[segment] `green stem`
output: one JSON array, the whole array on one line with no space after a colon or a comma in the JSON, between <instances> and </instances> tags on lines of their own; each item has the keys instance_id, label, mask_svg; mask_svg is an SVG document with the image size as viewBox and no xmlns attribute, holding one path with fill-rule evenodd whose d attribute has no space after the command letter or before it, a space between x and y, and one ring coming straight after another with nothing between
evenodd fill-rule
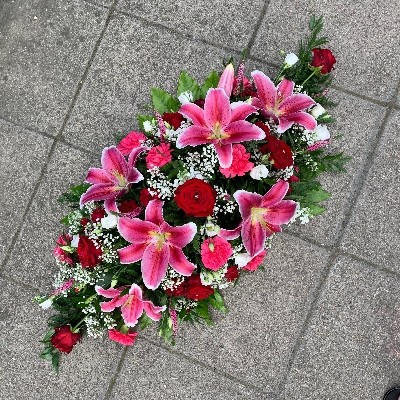
<instances>
[{"instance_id":1,"label":"green stem","mask_svg":"<svg viewBox=\"0 0 400 400\"><path fill-rule=\"evenodd\" d=\"M72 330L75 334L77 329L82 323L83 323L85 318L84 317L81 321L80 320L76 326L75 324L75 328L74 326Z\"/></svg>"},{"instance_id":2,"label":"green stem","mask_svg":"<svg viewBox=\"0 0 400 400\"><path fill-rule=\"evenodd\" d=\"M305 83L318 71L318 69L314 69L312 73L305 79L301 85L302 86L304 86Z\"/></svg>"}]
</instances>

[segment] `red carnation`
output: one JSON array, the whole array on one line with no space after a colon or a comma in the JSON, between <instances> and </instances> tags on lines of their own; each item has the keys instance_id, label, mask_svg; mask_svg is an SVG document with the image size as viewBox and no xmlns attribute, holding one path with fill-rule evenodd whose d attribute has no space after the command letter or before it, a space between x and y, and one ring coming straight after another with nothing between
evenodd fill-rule
<instances>
[{"instance_id":1,"label":"red carnation","mask_svg":"<svg viewBox=\"0 0 400 400\"><path fill-rule=\"evenodd\" d=\"M136 201L132 199L133 200L126 200L122 201L118 207L120 212L123 213L131 213L133 212L139 207Z\"/></svg>"},{"instance_id":2,"label":"red carnation","mask_svg":"<svg viewBox=\"0 0 400 400\"><path fill-rule=\"evenodd\" d=\"M99 248L97 248L92 240L85 236L80 235L78 243L77 251L79 262L82 266L84 268L94 267L96 265L100 262L102 254L102 250Z\"/></svg>"},{"instance_id":3,"label":"red carnation","mask_svg":"<svg viewBox=\"0 0 400 400\"><path fill-rule=\"evenodd\" d=\"M104 209L100 208L97 208L92 212L91 217L92 222L97 222L104 218L106 214Z\"/></svg>"},{"instance_id":4,"label":"red carnation","mask_svg":"<svg viewBox=\"0 0 400 400\"><path fill-rule=\"evenodd\" d=\"M126 346L130 346L134 344L135 341L138 334L137 332L129 332L125 333L121 332L116 329L112 329L108 330L108 333L109 339L116 342Z\"/></svg>"},{"instance_id":5,"label":"red carnation","mask_svg":"<svg viewBox=\"0 0 400 400\"><path fill-rule=\"evenodd\" d=\"M203 285L201 282L200 275L196 274L190 276L187 281L186 286L186 290L184 296L191 300L195 300L199 301L207 298L214 293L214 289L212 287Z\"/></svg>"},{"instance_id":6,"label":"red carnation","mask_svg":"<svg viewBox=\"0 0 400 400\"><path fill-rule=\"evenodd\" d=\"M322 67L321 70L321 74L325 74L329 73L333 69L336 62L336 60L331 50L327 49L313 48L315 49L312 49L313 56L312 60L311 65L315 67Z\"/></svg>"},{"instance_id":7,"label":"red carnation","mask_svg":"<svg viewBox=\"0 0 400 400\"><path fill-rule=\"evenodd\" d=\"M231 282L236 280L239 276L239 271L237 266L231 266L227 268L227 272L225 273L225 277L228 282Z\"/></svg>"},{"instance_id":8,"label":"red carnation","mask_svg":"<svg viewBox=\"0 0 400 400\"><path fill-rule=\"evenodd\" d=\"M159 196L150 194L149 190L146 188L145 188L140 191L139 200L142 205L146 207L151 200L155 199L159 198L157 197Z\"/></svg>"},{"instance_id":9,"label":"red carnation","mask_svg":"<svg viewBox=\"0 0 400 400\"><path fill-rule=\"evenodd\" d=\"M184 122L184 118L181 113L175 112L173 113L164 113L162 116L163 120L173 127L175 130L179 128L182 122L183 120Z\"/></svg>"},{"instance_id":10,"label":"red carnation","mask_svg":"<svg viewBox=\"0 0 400 400\"><path fill-rule=\"evenodd\" d=\"M70 326L66 325L55 328L55 332L51 338L52 345L60 351L66 353L71 353L72 349L79 341L81 337L80 333L75 333L71 331Z\"/></svg>"},{"instance_id":11,"label":"red carnation","mask_svg":"<svg viewBox=\"0 0 400 400\"><path fill-rule=\"evenodd\" d=\"M187 215L197 217L205 217L212 215L217 194L214 188L206 182L200 179L194 178L188 180L177 188L175 191L175 195L174 199L178 207L182 209Z\"/></svg>"}]
</instances>

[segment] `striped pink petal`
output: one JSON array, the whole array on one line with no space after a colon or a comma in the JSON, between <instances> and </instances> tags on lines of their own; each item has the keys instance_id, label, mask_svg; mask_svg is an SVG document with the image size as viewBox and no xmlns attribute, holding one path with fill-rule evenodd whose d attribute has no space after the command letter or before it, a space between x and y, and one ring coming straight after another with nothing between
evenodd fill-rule
<instances>
[{"instance_id":1,"label":"striped pink petal","mask_svg":"<svg viewBox=\"0 0 400 400\"><path fill-rule=\"evenodd\" d=\"M143 146L134 149L130 152L127 165L129 170L131 170L135 166L138 156L144 151L149 149Z\"/></svg>"},{"instance_id":2,"label":"striped pink petal","mask_svg":"<svg viewBox=\"0 0 400 400\"><path fill-rule=\"evenodd\" d=\"M279 84L277 87L277 91L285 98L293 95L294 83L294 82L287 79L283 79Z\"/></svg>"},{"instance_id":3,"label":"striped pink petal","mask_svg":"<svg viewBox=\"0 0 400 400\"><path fill-rule=\"evenodd\" d=\"M249 192L243 190L239 190L232 194L239 206L239 210L243 220L249 218L251 215L251 208L256 206L260 207L263 197L257 193Z\"/></svg>"},{"instance_id":4,"label":"striped pink petal","mask_svg":"<svg viewBox=\"0 0 400 400\"><path fill-rule=\"evenodd\" d=\"M262 195L262 200L260 206L261 207L265 208L269 208L274 205L278 203L283 199L287 192L289 188L289 184L288 182L283 180L279 180L278 182L274 184L268 192L263 196Z\"/></svg>"},{"instance_id":5,"label":"striped pink petal","mask_svg":"<svg viewBox=\"0 0 400 400\"><path fill-rule=\"evenodd\" d=\"M229 98L223 89L209 89L207 95L205 99L204 110L204 117L207 127L213 130L217 124L219 126L222 128L229 124L231 116L231 110Z\"/></svg>"},{"instance_id":6,"label":"striped pink petal","mask_svg":"<svg viewBox=\"0 0 400 400\"><path fill-rule=\"evenodd\" d=\"M219 236L227 240L233 240L239 237L240 236L241 228L241 223L238 227L232 230L221 229L218 235Z\"/></svg>"},{"instance_id":7,"label":"striped pink petal","mask_svg":"<svg viewBox=\"0 0 400 400\"><path fill-rule=\"evenodd\" d=\"M306 109L311 106L315 104L315 101L308 96L304 94L295 94L288 97L280 104L278 111L280 115L287 115L295 113Z\"/></svg>"},{"instance_id":8,"label":"striped pink petal","mask_svg":"<svg viewBox=\"0 0 400 400\"><path fill-rule=\"evenodd\" d=\"M239 120L241 121L236 121L229 124L224 130L230 137L223 139L223 143L226 144L239 143L247 141L256 140L261 140L265 138L265 132L260 128L253 124L249 122L244 120Z\"/></svg>"},{"instance_id":9,"label":"striped pink petal","mask_svg":"<svg viewBox=\"0 0 400 400\"><path fill-rule=\"evenodd\" d=\"M150 318L155 321L159 321L160 320L162 316L162 312L165 311L166 307L155 306L151 301L143 301L143 306L144 310L148 316Z\"/></svg>"},{"instance_id":10,"label":"striped pink petal","mask_svg":"<svg viewBox=\"0 0 400 400\"><path fill-rule=\"evenodd\" d=\"M127 326L132 327L136 325L143 312L143 303L141 297L142 292L140 288L135 284L133 284L129 294L125 303L121 307L121 313L124 321Z\"/></svg>"},{"instance_id":11,"label":"striped pink petal","mask_svg":"<svg viewBox=\"0 0 400 400\"><path fill-rule=\"evenodd\" d=\"M315 130L317 126L317 122L313 116L305 112L296 112L296 113L285 116L279 118L280 123L277 129L278 133L283 133L294 123L304 126L307 130L311 131Z\"/></svg>"},{"instance_id":12,"label":"striped pink petal","mask_svg":"<svg viewBox=\"0 0 400 400\"><path fill-rule=\"evenodd\" d=\"M253 257L259 253L263 250L266 238L266 231L259 222L252 223L251 218L247 218L247 219L243 221L241 233L244 247L251 257Z\"/></svg>"},{"instance_id":13,"label":"striped pink petal","mask_svg":"<svg viewBox=\"0 0 400 400\"><path fill-rule=\"evenodd\" d=\"M96 293L104 297L109 298L113 298L119 296L122 291L124 288L125 287L117 288L113 288L105 289L100 286L96 285L95 288Z\"/></svg>"},{"instance_id":14,"label":"striped pink petal","mask_svg":"<svg viewBox=\"0 0 400 400\"><path fill-rule=\"evenodd\" d=\"M232 62L225 67L225 68L222 74L218 83L218 88L222 88L229 97L230 97L232 92L234 81L234 68Z\"/></svg>"},{"instance_id":15,"label":"striped pink petal","mask_svg":"<svg viewBox=\"0 0 400 400\"><path fill-rule=\"evenodd\" d=\"M137 218L133 218L133 219L125 217L120 217L118 221L118 230L122 237L129 242L137 244L140 243L144 243L150 240L151 236L149 234L150 231L158 231L158 226L148 221L143 221Z\"/></svg>"},{"instance_id":16,"label":"striped pink petal","mask_svg":"<svg viewBox=\"0 0 400 400\"><path fill-rule=\"evenodd\" d=\"M178 137L176 144L176 148L180 149L190 145L191 146L195 146L203 144L211 143L214 141L208 137L212 134L210 128L193 125L185 129Z\"/></svg>"},{"instance_id":17,"label":"striped pink petal","mask_svg":"<svg viewBox=\"0 0 400 400\"><path fill-rule=\"evenodd\" d=\"M297 203L291 200L284 200L279 203L268 208L268 212L265 213L264 219L268 224L277 225L285 224L289 222L295 214L297 206Z\"/></svg>"},{"instance_id":18,"label":"striped pink petal","mask_svg":"<svg viewBox=\"0 0 400 400\"><path fill-rule=\"evenodd\" d=\"M117 197L121 194L121 190L113 184L109 183L107 184L96 184L92 186L81 196L80 203L81 207L86 203L90 201L98 201Z\"/></svg>"},{"instance_id":19,"label":"striped pink petal","mask_svg":"<svg viewBox=\"0 0 400 400\"><path fill-rule=\"evenodd\" d=\"M193 124L196 125L205 126L204 114L204 110L200 107L197 105L193 103L189 103L182 105L179 111L180 113L191 120L192 120Z\"/></svg>"},{"instance_id":20,"label":"striped pink petal","mask_svg":"<svg viewBox=\"0 0 400 400\"><path fill-rule=\"evenodd\" d=\"M215 150L216 150L219 161L220 167L223 168L228 168L232 165L233 155L232 144L223 144L215 143Z\"/></svg>"},{"instance_id":21,"label":"striped pink petal","mask_svg":"<svg viewBox=\"0 0 400 400\"><path fill-rule=\"evenodd\" d=\"M87 177L86 178L86 182L93 184L110 183L112 183L108 174L103 169L99 168L90 168L88 171Z\"/></svg>"},{"instance_id":22,"label":"striped pink petal","mask_svg":"<svg viewBox=\"0 0 400 400\"><path fill-rule=\"evenodd\" d=\"M126 177L128 174L128 168L127 163L124 157L118 149L114 146L103 149L102 153L101 162L103 169L108 172L112 176L122 176Z\"/></svg>"},{"instance_id":23,"label":"striped pink petal","mask_svg":"<svg viewBox=\"0 0 400 400\"><path fill-rule=\"evenodd\" d=\"M143 255L141 266L141 270L144 284L149 289L155 290L159 285L166 274L170 253L168 245L163 245L160 249L157 243L150 243L146 248Z\"/></svg>"},{"instance_id":24,"label":"striped pink petal","mask_svg":"<svg viewBox=\"0 0 400 400\"><path fill-rule=\"evenodd\" d=\"M194 264L190 262L184 254L181 248L170 246L170 252L169 263L174 270L180 274L186 276L190 276L196 268Z\"/></svg>"},{"instance_id":25,"label":"striped pink petal","mask_svg":"<svg viewBox=\"0 0 400 400\"><path fill-rule=\"evenodd\" d=\"M128 297L128 295L125 295L121 297L116 297L111 300L112 301L106 302L102 302L100 303L100 307L103 312L112 312L115 308L119 307L123 304L124 304Z\"/></svg>"},{"instance_id":26,"label":"striped pink petal","mask_svg":"<svg viewBox=\"0 0 400 400\"><path fill-rule=\"evenodd\" d=\"M256 112L257 108L252 105L246 103L242 103L233 108L231 114L231 123L237 121L246 119L248 116Z\"/></svg>"},{"instance_id":27,"label":"striped pink petal","mask_svg":"<svg viewBox=\"0 0 400 400\"><path fill-rule=\"evenodd\" d=\"M164 202L159 200L151 200L148 204L145 211L145 220L157 225L161 225L164 221L163 214L163 206Z\"/></svg>"},{"instance_id":28,"label":"striped pink petal","mask_svg":"<svg viewBox=\"0 0 400 400\"><path fill-rule=\"evenodd\" d=\"M256 87L259 99L262 104L262 108L266 108L268 110L274 108L276 100L277 91L275 86L273 82L262 72L257 70L252 72L252 76L254 80Z\"/></svg>"},{"instance_id":29,"label":"striped pink petal","mask_svg":"<svg viewBox=\"0 0 400 400\"><path fill-rule=\"evenodd\" d=\"M146 247L145 243L135 243L125 247L117 250L121 264L129 264L134 263L142 259Z\"/></svg>"},{"instance_id":30,"label":"striped pink petal","mask_svg":"<svg viewBox=\"0 0 400 400\"><path fill-rule=\"evenodd\" d=\"M172 234L168 242L175 246L182 248L189 244L193 240L195 235L197 231L197 227L195 223L191 222L181 226L173 227L170 226L164 230Z\"/></svg>"}]
</instances>

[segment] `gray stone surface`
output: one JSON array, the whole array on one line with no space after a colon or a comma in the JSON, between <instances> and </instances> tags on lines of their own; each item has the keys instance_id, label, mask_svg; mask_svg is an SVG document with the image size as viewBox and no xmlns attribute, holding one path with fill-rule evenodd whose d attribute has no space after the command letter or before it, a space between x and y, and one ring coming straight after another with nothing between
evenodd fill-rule
<instances>
[{"instance_id":1,"label":"gray stone surface","mask_svg":"<svg viewBox=\"0 0 400 400\"><path fill-rule=\"evenodd\" d=\"M399 351L399 315L400 303L398 294L399 278L391 276L354 261L350 258L340 258L334 266L323 291L322 296L315 309L303 342L292 367L282 399L318 400L323 399L347 400L352 399L381 399L385 390L397 383L400 362Z\"/></svg>"},{"instance_id":2,"label":"gray stone surface","mask_svg":"<svg viewBox=\"0 0 400 400\"><path fill-rule=\"evenodd\" d=\"M400 61L398 30L399 32L398 11L392 2L383 2L372 0L365 2L348 2L344 0L332 1L328 0L314 1L300 0L294 1L275 0L270 2L266 15L260 29L252 52L255 56L280 63L279 49L288 52L296 52L298 40L308 33L308 22L311 15L324 16L325 20L325 28L323 33L330 38L329 46L337 57L337 70L335 74L338 85L361 94L384 100L390 100L394 93L400 73L398 66Z\"/></svg>"},{"instance_id":3,"label":"gray stone surface","mask_svg":"<svg viewBox=\"0 0 400 400\"><path fill-rule=\"evenodd\" d=\"M111 398L115 400L129 398L133 399L140 398L151 400L171 399L182 400L186 399L197 400L220 400L231 399L235 400L250 399L271 400L270 396L261 392L232 381L209 368L204 367L180 356L153 345L139 338L134 347L128 353L123 365L124 373L120 374L115 384Z\"/></svg>"},{"instance_id":4,"label":"gray stone surface","mask_svg":"<svg viewBox=\"0 0 400 400\"><path fill-rule=\"evenodd\" d=\"M224 296L229 312L225 314L215 313L215 323L213 327L182 325L177 340L176 350L205 363L216 369L237 377L268 392L275 392L284 376L289 355L303 323L314 290L320 279L320 274L326 263L328 256L326 251L281 233L274 241L274 245L266 259L265 270L247 274L241 278L237 287L225 289ZM155 334L147 336L154 340Z\"/></svg>"},{"instance_id":5,"label":"gray stone surface","mask_svg":"<svg viewBox=\"0 0 400 400\"><path fill-rule=\"evenodd\" d=\"M41 289L46 293L52 289L53 276L57 269L52 255L56 239L63 231L63 226L59 221L69 210L66 205L58 204L57 198L72 185L81 183L85 178L87 170L93 163L86 154L59 144L56 148L47 168L47 172L42 181L27 218L8 263L3 272L8 275L25 283L32 285Z\"/></svg>"},{"instance_id":6,"label":"gray stone surface","mask_svg":"<svg viewBox=\"0 0 400 400\"><path fill-rule=\"evenodd\" d=\"M190 2L186 1L164 0L121 0L118 5L118 9L129 12L134 16L136 15L147 19L150 23L155 22L176 30L190 35L195 38L200 38L221 45L229 46L240 51L245 50L260 16L264 1L260 0L256 0L245 4L239 0L233 0L228 3L223 1L203 2L196 1Z\"/></svg>"},{"instance_id":7,"label":"gray stone surface","mask_svg":"<svg viewBox=\"0 0 400 400\"><path fill-rule=\"evenodd\" d=\"M139 112L149 112L145 105L150 103L150 89L155 86L171 92L175 90L180 71L185 70L198 79L204 79L207 73L213 69L220 69L225 52L206 45L190 42L166 31L162 31L123 15L118 15L111 23L96 57L80 97L65 131L66 140L100 151L105 146L115 143L115 134L126 134L137 127L136 117Z\"/></svg>"},{"instance_id":8,"label":"gray stone surface","mask_svg":"<svg viewBox=\"0 0 400 400\"><path fill-rule=\"evenodd\" d=\"M43 348L39 341L43 338L49 313L42 310L32 301L33 297L38 294L24 289L17 285L0 278L0 299L1 303L0 314L0 375L1 399L39 400L50 399L94 399L101 398L106 391L111 377L121 356L121 348L109 342L103 344L100 339L86 339L77 345L69 355L63 354L59 375L52 371L51 363L38 358ZM93 363L93 354L97 357Z\"/></svg>"},{"instance_id":9,"label":"gray stone surface","mask_svg":"<svg viewBox=\"0 0 400 400\"><path fill-rule=\"evenodd\" d=\"M0 220L2 221L0 227L0 264L1 264L11 243L13 237L20 222L39 177L51 145L52 140L32 132L24 130L4 121L0 120L0 185L3 195L0 196Z\"/></svg>"},{"instance_id":10,"label":"gray stone surface","mask_svg":"<svg viewBox=\"0 0 400 400\"><path fill-rule=\"evenodd\" d=\"M334 124L329 124L328 128L332 135L332 145L329 150L333 152L341 151L352 158L346 165L347 174L323 174L320 178L323 187L331 193L332 197L324 203L326 211L323 215L318 216L307 225L296 224L291 227L291 231L313 239L324 245L332 246L337 238L346 211L352 200L354 185L358 184L358 179L362 176L367 152L371 143L377 135L384 118L385 108L337 91L331 91L331 99L339 105L328 110L338 121ZM341 138L337 139L341 134Z\"/></svg>"},{"instance_id":11,"label":"gray stone surface","mask_svg":"<svg viewBox=\"0 0 400 400\"><path fill-rule=\"evenodd\" d=\"M104 24L106 11L77 0L34 0L28 1L17 0L0 2L0 116L29 127L52 134L57 134L60 128L92 50Z\"/></svg>"},{"instance_id":12,"label":"gray stone surface","mask_svg":"<svg viewBox=\"0 0 400 400\"><path fill-rule=\"evenodd\" d=\"M398 272L400 271L399 259L400 253L399 197L400 193L400 184L398 178L400 167L400 139L398 133L400 129L400 111L395 111L390 117L376 155L374 163L366 180L365 186L359 198L342 243L342 249L368 259L375 263L387 266Z\"/></svg>"}]
</instances>

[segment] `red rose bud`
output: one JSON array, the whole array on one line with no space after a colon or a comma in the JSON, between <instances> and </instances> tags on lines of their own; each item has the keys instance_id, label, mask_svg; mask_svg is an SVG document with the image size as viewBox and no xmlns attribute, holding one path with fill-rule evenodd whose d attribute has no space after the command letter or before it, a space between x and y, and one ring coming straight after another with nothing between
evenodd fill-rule
<instances>
[{"instance_id":1,"label":"red rose bud","mask_svg":"<svg viewBox=\"0 0 400 400\"><path fill-rule=\"evenodd\" d=\"M227 272L225 273L225 277L228 282L231 282L236 280L239 276L239 271L237 266L231 266L227 268Z\"/></svg>"},{"instance_id":2,"label":"red rose bud","mask_svg":"<svg viewBox=\"0 0 400 400\"><path fill-rule=\"evenodd\" d=\"M151 195L148 189L146 188L145 188L140 191L139 200L142 205L146 207L151 200L156 199L159 197L156 195Z\"/></svg>"},{"instance_id":3,"label":"red rose bud","mask_svg":"<svg viewBox=\"0 0 400 400\"><path fill-rule=\"evenodd\" d=\"M55 328L55 332L51 338L51 342L54 347L60 351L66 353L71 353L72 349L79 341L82 336L78 333L73 333L70 328L67 324L63 326Z\"/></svg>"},{"instance_id":4,"label":"red rose bud","mask_svg":"<svg viewBox=\"0 0 400 400\"><path fill-rule=\"evenodd\" d=\"M327 49L314 48L313 50L312 48L313 57L311 63L312 66L317 67L322 67L320 71L321 71L322 74L326 74L330 72L334 67L336 60L331 50Z\"/></svg>"},{"instance_id":5,"label":"red rose bud","mask_svg":"<svg viewBox=\"0 0 400 400\"><path fill-rule=\"evenodd\" d=\"M80 235L77 250L79 261L83 268L88 268L96 266L100 262L102 254L102 250L99 248L97 248L92 240L85 236Z\"/></svg>"},{"instance_id":6,"label":"red rose bud","mask_svg":"<svg viewBox=\"0 0 400 400\"><path fill-rule=\"evenodd\" d=\"M175 130L179 128L181 124L184 120L184 118L181 113L175 112L173 113L165 113L162 115L162 119L170 125Z\"/></svg>"},{"instance_id":7,"label":"red rose bud","mask_svg":"<svg viewBox=\"0 0 400 400\"><path fill-rule=\"evenodd\" d=\"M106 214L104 209L100 208L97 208L92 212L91 217L92 222L97 222L104 218Z\"/></svg>"},{"instance_id":8,"label":"red rose bud","mask_svg":"<svg viewBox=\"0 0 400 400\"><path fill-rule=\"evenodd\" d=\"M189 277L186 284L186 290L184 296L189 299L199 301L207 298L214 293L214 289L212 287L203 285L201 282L200 275L196 274Z\"/></svg>"},{"instance_id":9,"label":"red rose bud","mask_svg":"<svg viewBox=\"0 0 400 400\"><path fill-rule=\"evenodd\" d=\"M197 217L205 217L212 215L217 194L214 188L206 182L200 179L194 178L188 180L176 188L174 200L179 208L183 210L187 215Z\"/></svg>"}]
</instances>

